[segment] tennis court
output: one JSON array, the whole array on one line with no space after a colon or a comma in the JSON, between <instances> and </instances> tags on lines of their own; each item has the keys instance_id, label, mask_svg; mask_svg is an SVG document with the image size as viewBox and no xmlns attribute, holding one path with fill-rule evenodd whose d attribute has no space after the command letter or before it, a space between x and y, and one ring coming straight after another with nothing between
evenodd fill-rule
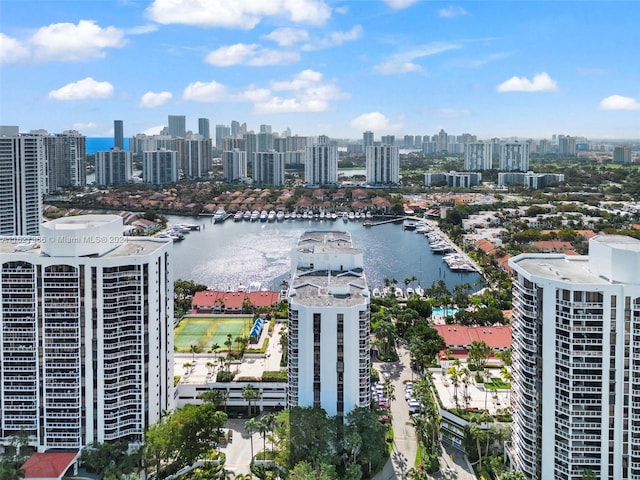
<instances>
[{"instance_id":1,"label":"tennis court","mask_svg":"<svg viewBox=\"0 0 640 480\"><path fill-rule=\"evenodd\" d=\"M189 352L191 345L197 345L204 351L209 350L212 346L217 344L220 349L226 349L225 343L230 335L233 343L232 347L235 351L237 347L235 340L238 337L248 336L250 328L253 324L253 317L235 317L217 317L197 318L187 317L182 319L174 331L174 344L178 352Z\"/></svg>"}]
</instances>

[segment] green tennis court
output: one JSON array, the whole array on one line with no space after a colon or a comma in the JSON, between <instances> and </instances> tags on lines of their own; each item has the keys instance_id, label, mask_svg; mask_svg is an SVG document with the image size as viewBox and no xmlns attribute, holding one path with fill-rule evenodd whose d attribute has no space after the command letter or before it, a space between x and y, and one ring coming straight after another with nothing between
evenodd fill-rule
<instances>
[{"instance_id":1,"label":"green tennis court","mask_svg":"<svg viewBox=\"0 0 640 480\"><path fill-rule=\"evenodd\" d=\"M182 319L174 331L174 344L178 352L189 352L191 345L197 345L204 351L209 350L213 345L217 344L221 350L226 348L225 343L230 335L233 343L232 348L236 350L237 346L234 340L238 337L248 336L250 330L254 321L252 317L237 317L220 317L195 318L187 317Z\"/></svg>"}]
</instances>

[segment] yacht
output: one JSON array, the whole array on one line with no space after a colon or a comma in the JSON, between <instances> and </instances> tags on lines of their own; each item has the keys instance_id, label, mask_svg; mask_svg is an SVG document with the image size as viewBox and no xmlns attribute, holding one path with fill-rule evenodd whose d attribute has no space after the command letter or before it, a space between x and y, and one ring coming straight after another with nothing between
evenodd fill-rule
<instances>
[{"instance_id":1,"label":"yacht","mask_svg":"<svg viewBox=\"0 0 640 480\"><path fill-rule=\"evenodd\" d=\"M243 212L241 211L239 211L235 213L234 218L234 222L241 222L243 218Z\"/></svg>"},{"instance_id":2,"label":"yacht","mask_svg":"<svg viewBox=\"0 0 640 480\"><path fill-rule=\"evenodd\" d=\"M399 287L395 287L394 292L396 299L402 299L404 296L404 294L401 288Z\"/></svg>"},{"instance_id":3,"label":"yacht","mask_svg":"<svg viewBox=\"0 0 640 480\"><path fill-rule=\"evenodd\" d=\"M224 208L220 207L216 212L213 217L213 222L215 223L219 223L224 222L227 216L227 214Z\"/></svg>"},{"instance_id":4,"label":"yacht","mask_svg":"<svg viewBox=\"0 0 640 480\"><path fill-rule=\"evenodd\" d=\"M415 289L414 292L420 297L424 297L424 291L422 287L418 285Z\"/></svg>"},{"instance_id":5,"label":"yacht","mask_svg":"<svg viewBox=\"0 0 640 480\"><path fill-rule=\"evenodd\" d=\"M279 222L281 222L285 220L285 215L283 211L278 211L276 215L276 220Z\"/></svg>"},{"instance_id":6,"label":"yacht","mask_svg":"<svg viewBox=\"0 0 640 480\"><path fill-rule=\"evenodd\" d=\"M284 220L290 220L292 217L293 216L289 213L285 213L284 216Z\"/></svg>"},{"instance_id":7,"label":"yacht","mask_svg":"<svg viewBox=\"0 0 640 480\"><path fill-rule=\"evenodd\" d=\"M348 214L347 212L343 212L342 215L343 222L347 223L348 221Z\"/></svg>"},{"instance_id":8,"label":"yacht","mask_svg":"<svg viewBox=\"0 0 640 480\"><path fill-rule=\"evenodd\" d=\"M268 214L267 219L269 222L274 222L276 219L277 214L276 213L274 210L270 210Z\"/></svg>"},{"instance_id":9,"label":"yacht","mask_svg":"<svg viewBox=\"0 0 640 480\"><path fill-rule=\"evenodd\" d=\"M373 289L372 294L373 297L377 297L376 298L381 296L381 292L379 288L378 289L377 287Z\"/></svg>"},{"instance_id":10,"label":"yacht","mask_svg":"<svg viewBox=\"0 0 640 480\"><path fill-rule=\"evenodd\" d=\"M250 221L251 219L251 212L247 210L247 211L244 212L243 216L243 220L246 221Z\"/></svg>"},{"instance_id":11,"label":"yacht","mask_svg":"<svg viewBox=\"0 0 640 480\"><path fill-rule=\"evenodd\" d=\"M262 210L260 213L259 220L261 222L267 222L268 218L268 213L266 210Z\"/></svg>"},{"instance_id":12,"label":"yacht","mask_svg":"<svg viewBox=\"0 0 640 480\"><path fill-rule=\"evenodd\" d=\"M251 212L250 220L251 222L255 222L258 221L260 214L260 212L256 210L255 210Z\"/></svg>"}]
</instances>

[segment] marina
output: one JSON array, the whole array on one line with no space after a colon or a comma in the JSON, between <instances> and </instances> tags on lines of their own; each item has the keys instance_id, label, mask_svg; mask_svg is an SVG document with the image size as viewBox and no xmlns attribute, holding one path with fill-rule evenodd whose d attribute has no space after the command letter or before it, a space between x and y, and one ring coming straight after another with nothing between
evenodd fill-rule
<instances>
[{"instance_id":1,"label":"marina","mask_svg":"<svg viewBox=\"0 0 640 480\"><path fill-rule=\"evenodd\" d=\"M183 240L174 240L174 277L202 283L213 289L236 290L239 286L257 282L269 290L280 290L283 282L290 281L290 254L301 233L308 230L337 230L350 232L355 247L362 250L368 283L374 296L376 288L381 295L386 281L395 280L395 286L403 292L392 291L392 295L406 297L407 291L422 296L426 288L442 280L451 291L456 284L469 283L479 290L485 283L475 267L467 270L463 265L471 264L467 256L451 257L431 251L430 240L423 233L439 231L435 222L420 221L413 232L403 229L402 220L380 224L373 228L363 228L367 214L361 214L358 221L353 211L353 220L349 220L349 213L323 216L322 220L319 214L290 213L287 220L283 214L281 221L276 211L275 221L268 222L269 212L264 212L264 220L260 221L261 212L251 212L248 221L244 212L242 221L236 221L234 215L228 215L227 220L212 225L210 217L197 217L167 216L172 232L176 225L190 224L201 226L198 232L181 233ZM414 278L409 283L405 285L405 280Z\"/></svg>"}]
</instances>

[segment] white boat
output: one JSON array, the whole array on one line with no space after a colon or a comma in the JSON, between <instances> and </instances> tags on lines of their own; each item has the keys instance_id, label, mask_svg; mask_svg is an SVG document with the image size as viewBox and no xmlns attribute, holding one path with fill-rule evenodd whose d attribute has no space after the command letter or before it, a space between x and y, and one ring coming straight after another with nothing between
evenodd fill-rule
<instances>
[{"instance_id":1,"label":"white boat","mask_svg":"<svg viewBox=\"0 0 640 480\"><path fill-rule=\"evenodd\" d=\"M224 208L220 207L216 212L213 217L213 222L216 223L220 223L224 221L226 219L227 215L226 210L225 212Z\"/></svg>"},{"instance_id":2,"label":"white boat","mask_svg":"<svg viewBox=\"0 0 640 480\"><path fill-rule=\"evenodd\" d=\"M270 222L274 222L276 219L277 214L276 213L274 210L269 211L269 212L267 216L267 220Z\"/></svg>"},{"instance_id":3,"label":"white boat","mask_svg":"<svg viewBox=\"0 0 640 480\"><path fill-rule=\"evenodd\" d=\"M337 220L337 214L335 213L331 213L331 220L333 221Z\"/></svg>"},{"instance_id":4,"label":"white boat","mask_svg":"<svg viewBox=\"0 0 640 480\"><path fill-rule=\"evenodd\" d=\"M424 297L424 291L422 287L418 285L414 290L416 294L420 297Z\"/></svg>"},{"instance_id":5,"label":"white boat","mask_svg":"<svg viewBox=\"0 0 640 480\"><path fill-rule=\"evenodd\" d=\"M348 221L348 214L347 212L343 212L342 215L343 222L347 223Z\"/></svg>"},{"instance_id":6,"label":"white boat","mask_svg":"<svg viewBox=\"0 0 640 480\"><path fill-rule=\"evenodd\" d=\"M243 216L243 220L246 221L250 221L251 219L252 212L251 212L247 210L247 211L244 212Z\"/></svg>"},{"instance_id":7,"label":"white boat","mask_svg":"<svg viewBox=\"0 0 640 480\"><path fill-rule=\"evenodd\" d=\"M371 220L373 217L372 213L369 211L367 211L365 215L366 219Z\"/></svg>"},{"instance_id":8,"label":"white boat","mask_svg":"<svg viewBox=\"0 0 640 480\"><path fill-rule=\"evenodd\" d=\"M278 211L276 215L276 220L279 222L281 222L285 220L285 213L282 211Z\"/></svg>"},{"instance_id":9,"label":"white boat","mask_svg":"<svg viewBox=\"0 0 640 480\"><path fill-rule=\"evenodd\" d=\"M241 211L239 211L235 213L234 218L234 222L238 222L242 221L243 217L243 212Z\"/></svg>"},{"instance_id":10,"label":"white boat","mask_svg":"<svg viewBox=\"0 0 640 480\"><path fill-rule=\"evenodd\" d=\"M414 289L412 287L408 287L406 290L406 294L407 298L410 298L414 293Z\"/></svg>"},{"instance_id":11,"label":"white boat","mask_svg":"<svg viewBox=\"0 0 640 480\"><path fill-rule=\"evenodd\" d=\"M284 220L290 220L292 217L293 216L289 213L285 213L284 216Z\"/></svg>"},{"instance_id":12,"label":"white boat","mask_svg":"<svg viewBox=\"0 0 640 480\"><path fill-rule=\"evenodd\" d=\"M251 212L250 220L251 222L255 222L258 221L260 214L260 212L256 210L255 210Z\"/></svg>"},{"instance_id":13,"label":"white boat","mask_svg":"<svg viewBox=\"0 0 640 480\"><path fill-rule=\"evenodd\" d=\"M377 297L376 298L381 296L381 292L379 288L378 289L377 287L373 289L372 294L373 297Z\"/></svg>"},{"instance_id":14,"label":"white boat","mask_svg":"<svg viewBox=\"0 0 640 480\"><path fill-rule=\"evenodd\" d=\"M259 221L262 222L267 222L268 216L268 212L264 210L260 212Z\"/></svg>"},{"instance_id":15,"label":"white boat","mask_svg":"<svg viewBox=\"0 0 640 480\"><path fill-rule=\"evenodd\" d=\"M262 286L260 282L250 282L247 292L253 292L260 291L260 290Z\"/></svg>"},{"instance_id":16,"label":"white boat","mask_svg":"<svg viewBox=\"0 0 640 480\"><path fill-rule=\"evenodd\" d=\"M348 213L348 218L350 221L354 221L355 219L355 212L352 211Z\"/></svg>"},{"instance_id":17,"label":"white boat","mask_svg":"<svg viewBox=\"0 0 640 480\"><path fill-rule=\"evenodd\" d=\"M395 287L394 293L396 298L399 299L400 299L404 298L404 294L401 288L399 287Z\"/></svg>"}]
</instances>

